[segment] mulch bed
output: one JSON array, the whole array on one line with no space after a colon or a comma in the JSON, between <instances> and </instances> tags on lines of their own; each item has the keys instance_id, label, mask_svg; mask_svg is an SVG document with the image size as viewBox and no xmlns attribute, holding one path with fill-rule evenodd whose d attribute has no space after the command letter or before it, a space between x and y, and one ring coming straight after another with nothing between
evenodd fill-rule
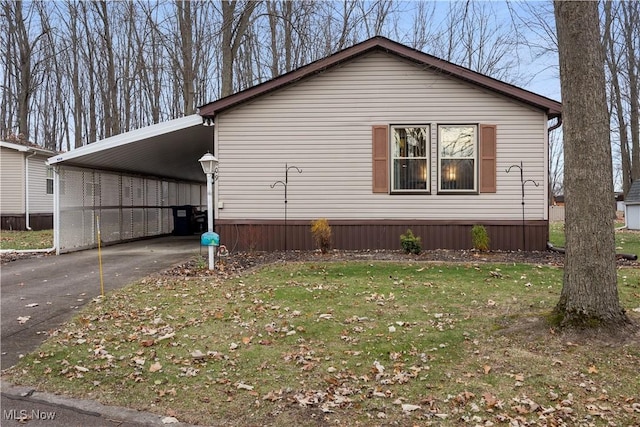
<instances>
[{"instance_id":1,"label":"mulch bed","mask_svg":"<svg viewBox=\"0 0 640 427\"><path fill-rule=\"evenodd\" d=\"M222 258L216 258L216 270L210 272L203 263L203 259L194 259L165 271L161 274L170 276L195 277L211 275L233 276L264 265L291 262L330 262L355 261L429 262L454 263L522 263L542 265L564 266L564 254L553 251L535 251L531 252L515 251L497 251L481 252L470 250L433 250L425 251L417 255L407 254L403 251L385 250L370 250L354 251L334 250L322 255L319 251L236 252ZM640 262L618 258L617 263L618 267L640 267Z\"/></svg>"}]
</instances>

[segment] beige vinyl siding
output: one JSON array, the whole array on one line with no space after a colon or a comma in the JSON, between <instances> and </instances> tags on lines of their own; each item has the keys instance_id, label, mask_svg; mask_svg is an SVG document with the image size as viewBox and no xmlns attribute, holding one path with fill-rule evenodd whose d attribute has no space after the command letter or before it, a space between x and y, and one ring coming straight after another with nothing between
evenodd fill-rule
<instances>
[{"instance_id":1,"label":"beige vinyl siding","mask_svg":"<svg viewBox=\"0 0 640 427\"><path fill-rule=\"evenodd\" d=\"M373 53L219 115L216 124L216 154L220 160L216 196L225 205L215 216L224 219L282 219L284 212L284 188L279 185L272 189L270 185L285 178L285 163L302 168L302 175L290 169L288 191L288 218L306 220L324 217L331 219L389 219L516 220L522 217L520 174L514 170L508 174L504 172L510 165L524 162L525 179L536 180L541 186L526 185L526 219L542 219L546 218L546 120L544 114L514 101L429 71L382 53ZM497 124L497 192L493 194L465 195L436 195L437 163L437 124ZM383 124L431 125L430 184L433 194L393 195L372 193L372 159L371 126Z\"/></svg>"},{"instance_id":2,"label":"beige vinyl siding","mask_svg":"<svg viewBox=\"0 0 640 427\"><path fill-rule=\"evenodd\" d=\"M29 209L31 213L53 213L53 195L46 192L47 167L45 163L47 157L37 155L29 158Z\"/></svg>"},{"instance_id":3,"label":"beige vinyl siding","mask_svg":"<svg viewBox=\"0 0 640 427\"><path fill-rule=\"evenodd\" d=\"M3 147L0 147L0 202L2 214L24 214L25 210L24 187L24 169L25 165L24 158L24 154L15 150Z\"/></svg>"}]
</instances>

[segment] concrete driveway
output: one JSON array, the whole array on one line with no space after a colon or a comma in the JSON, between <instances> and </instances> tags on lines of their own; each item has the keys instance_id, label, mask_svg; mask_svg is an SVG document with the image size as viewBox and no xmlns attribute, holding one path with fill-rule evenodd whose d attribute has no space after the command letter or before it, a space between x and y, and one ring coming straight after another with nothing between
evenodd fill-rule
<instances>
[{"instance_id":1,"label":"concrete driveway","mask_svg":"<svg viewBox=\"0 0 640 427\"><path fill-rule=\"evenodd\" d=\"M100 283L98 250L94 249L58 255L52 255L14 261L1 266L0 297L1 305L0 368L5 369L14 365L21 356L36 349L47 336L46 332L57 328L72 317L80 307L101 293ZM199 236L169 236L109 246L102 248L103 279L105 292L122 287L139 279L190 259L201 252Z\"/></svg>"}]
</instances>

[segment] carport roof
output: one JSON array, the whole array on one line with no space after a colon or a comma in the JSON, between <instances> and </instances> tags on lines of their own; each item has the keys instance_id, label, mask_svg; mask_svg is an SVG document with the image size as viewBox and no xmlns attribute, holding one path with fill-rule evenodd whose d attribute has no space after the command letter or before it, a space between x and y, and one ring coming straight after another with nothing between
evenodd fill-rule
<instances>
[{"instance_id":1,"label":"carport roof","mask_svg":"<svg viewBox=\"0 0 640 427\"><path fill-rule=\"evenodd\" d=\"M204 173L198 161L200 157L208 151L212 151L213 143L213 127L204 127L201 115L194 114L188 116L156 124L117 135L49 158L47 163L54 165L75 166L79 167L153 176L184 181L206 182Z\"/></svg>"}]
</instances>

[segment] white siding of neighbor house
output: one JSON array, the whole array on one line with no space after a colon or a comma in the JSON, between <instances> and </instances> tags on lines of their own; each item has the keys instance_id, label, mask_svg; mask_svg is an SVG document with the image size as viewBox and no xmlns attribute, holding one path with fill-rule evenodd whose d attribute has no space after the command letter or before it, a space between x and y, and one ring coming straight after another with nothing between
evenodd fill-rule
<instances>
[{"instance_id":1,"label":"white siding of neighbor house","mask_svg":"<svg viewBox=\"0 0 640 427\"><path fill-rule=\"evenodd\" d=\"M46 192L47 167L45 163L47 157L36 155L28 159L29 163L29 209L30 213L53 213L53 195Z\"/></svg>"},{"instance_id":2,"label":"white siding of neighbor house","mask_svg":"<svg viewBox=\"0 0 640 427\"><path fill-rule=\"evenodd\" d=\"M524 163L525 179L537 181L539 187L529 183L525 186L526 219L547 219L546 177L547 147L547 123L545 114L515 101L427 70L384 53L372 53L218 115L216 125L216 154L219 159L219 178L216 184L216 200L225 206L215 214L220 219L282 219L284 211L284 188L280 185L270 188L276 181L285 179L285 164L297 166L304 172L289 171L288 200L288 219L309 220L319 218L354 220L413 219L434 220L517 220L522 218L520 173L517 167L506 173L508 166ZM463 195L437 195L437 124L497 124L497 192L493 194ZM431 125L430 194L398 195L372 193L372 124Z\"/></svg>"},{"instance_id":3,"label":"white siding of neighbor house","mask_svg":"<svg viewBox=\"0 0 640 427\"><path fill-rule=\"evenodd\" d=\"M3 147L0 147L0 198L1 212L4 214L24 214L25 210L24 187L24 171L25 165L24 158L24 154L15 150Z\"/></svg>"}]
</instances>

